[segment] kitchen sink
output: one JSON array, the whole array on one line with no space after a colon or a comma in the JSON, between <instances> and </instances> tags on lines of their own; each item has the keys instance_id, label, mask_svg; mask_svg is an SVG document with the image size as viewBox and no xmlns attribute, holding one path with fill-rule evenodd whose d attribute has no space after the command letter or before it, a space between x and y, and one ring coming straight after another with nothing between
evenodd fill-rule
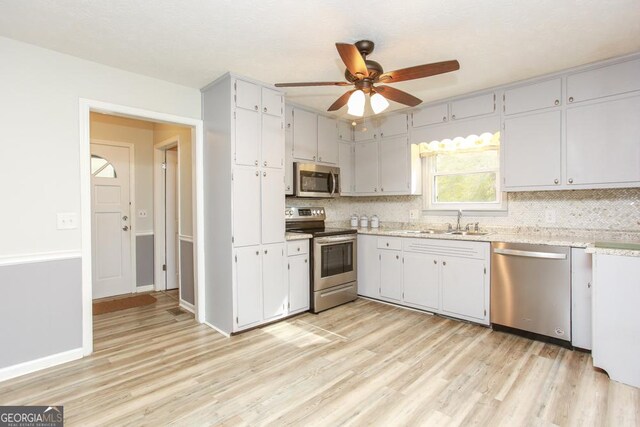
<instances>
[{"instance_id":1,"label":"kitchen sink","mask_svg":"<svg viewBox=\"0 0 640 427\"><path fill-rule=\"evenodd\" d=\"M450 231L446 232L446 234L455 235L465 235L474 236L487 235L488 233L489 232L473 231L471 230L467 231L461 230L459 231Z\"/></svg>"},{"instance_id":2,"label":"kitchen sink","mask_svg":"<svg viewBox=\"0 0 640 427\"><path fill-rule=\"evenodd\" d=\"M429 229L425 229L423 230L400 230L390 231L390 233L399 234L411 235L426 234L437 234L444 233L444 231Z\"/></svg>"}]
</instances>

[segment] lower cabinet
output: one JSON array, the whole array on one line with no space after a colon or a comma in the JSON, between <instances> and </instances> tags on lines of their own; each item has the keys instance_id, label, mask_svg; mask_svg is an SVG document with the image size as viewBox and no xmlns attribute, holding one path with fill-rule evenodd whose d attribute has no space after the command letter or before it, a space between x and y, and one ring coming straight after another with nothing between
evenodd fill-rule
<instances>
[{"instance_id":1,"label":"lower cabinet","mask_svg":"<svg viewBox=\"0 0 640 427\"><path fill-rule=\"evenodd\" d=\"M280 317L286 314L288 290L287 282L284 275L284 266L283 262L284 254L284 245L280 244L274 245L262 245L262 268L263 320L269 320Z\"/></svg>"},{"instance_id":2,"label":"lower cabinet","mask_svg":"<svg viewBox=\"0 0 640 427\"><path fill-rule=\"evenodd\" d=\"M259 245L238 248L235 250L236 278L235 296L236 302L236 328L241 329L259 323L262 319L262 259Z\"/></svg>"},{"instance_id":3,"label":"lower cabinet","mask_svg":"<svg viewBox=\"0 0 640 427\"><path fill-rule=\"evenodd\" d=\"M309 310L310 300L310 269L308 248L309 242L308 240L288 242L288 249L287 266L288 278L287 282L288 290L288 314L292 314Z\"/></svg>"},{"instance_id":4,"label":"lower cabinet","mask_svg":"<svg viewBox=\"0 0 640 427\"><path fill-rule=\"evenodd\" d=\"M384 237L372 235L358 235L358 291L359 295L488 325L490 321L489 317L490 289L490 244L485 242L450 240Z\"/></svg>"}]
</instances>

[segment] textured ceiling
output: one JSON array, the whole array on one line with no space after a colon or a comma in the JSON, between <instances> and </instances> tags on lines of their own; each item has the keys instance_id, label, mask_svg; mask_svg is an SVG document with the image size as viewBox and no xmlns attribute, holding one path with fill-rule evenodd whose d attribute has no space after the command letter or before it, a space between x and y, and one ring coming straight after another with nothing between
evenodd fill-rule
<instances>
[{"instance_id":1,"label":"textured ceiling","mask_svg":"<svg viewBox=\"0 0 640 427\"><path fill-rule=\"evenodd\" d=\"M228 1L210 0L117 0L103 1L59 0L0 0L0 35L34 44L97 62L193 87L200 88L228 70L267 82L340 80L344 70L334 46L335 41L348 42L371 38L377 46L370 58L380 62L387 71L408 66L458 58L462 69L453 73L394 85L428 102L640 50L640 0L548 0L526 1L502 0L465 1L459 0L370 0L363 2L336 0L245 0ZM341 87L288 89L287 96L293 102L324 110L344 91ZM393 109L403 107L392 102Z\"/></svg>"}]
</instances>

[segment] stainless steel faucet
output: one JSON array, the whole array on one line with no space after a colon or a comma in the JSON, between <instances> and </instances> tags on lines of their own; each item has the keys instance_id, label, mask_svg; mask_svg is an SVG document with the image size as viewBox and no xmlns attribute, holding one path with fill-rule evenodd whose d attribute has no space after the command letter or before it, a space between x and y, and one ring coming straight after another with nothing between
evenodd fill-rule
<instances>
[{"instance_id":1,"label":"stainless steel faucet","mask_svg":"<svg viewBox=\"0 0 640 427\"><path fill-rule=\"evenodd\" d=\"M460 208L457 213L457 222L456 231L461 231L461 225L462 211Z\"/></svg>"}]
</instances>

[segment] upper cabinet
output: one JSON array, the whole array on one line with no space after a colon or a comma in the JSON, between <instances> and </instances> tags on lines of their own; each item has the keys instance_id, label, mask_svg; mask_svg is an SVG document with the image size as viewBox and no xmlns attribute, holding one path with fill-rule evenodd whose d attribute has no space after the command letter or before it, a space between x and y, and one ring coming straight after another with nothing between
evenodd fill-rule
<instances>
[{"instance_id":1,"label":"upper cabinet","mask_svg":"<svg viewBox=\"0 0 640 427\"><path fill-rule=\"evenodd\" d=\"M640 90L640 59L636 59L620 63L600 67L582 72L572 74L567 77L567 104L586 101L630 92Z\"/></svg>"},{"instance_id":2,"label":"upper cabinet","mask_svg":"<svg viewBox=\"0 0 640 427\"><path fill-rule=\"evenodd\" d=\"M503 97L503 110L505 115L509 115L544 109L559 106L562 95L561 91L562 87L560 78L527 85L505 90Z\"/></svg>"},{"instance_id":3,"label":"upper cabinet","mask_svg":"<svg viewBox=\"0 0 640 427\"><path fill-rule=\"evenodd\" d=\"M266 114L274 116L281 117L283 113L283 103L282 94L277 91L263 87L261 91L262 93L262 112Z\"/></svg>"},{"instance_id":4,"label":"upper cabinet","mask_svg":"<svg viewBox=\"0 0 640 427\"><path fill-rule=\"evenodd\" d=\"M340 195L351 195L355 192L354 175L355 166L354 163L354 149L355 151L354 143L341 141L338 143L339 149L339 161L338 165L340 169Z\"/></svg>"},{"instance_id":5,"label":"upper cabinet","mask_svg":"<svg viewBox=\"0 0 640 427\"><path fill-rule=\"evenodd\" d=\"M293 130L292 137L293 149L292 154L294 161L302 161L315 162L329 164L338 164L338 132L336 120L331 118L314 113L297 107L292 107L292 114Z\"/></svg>"},{"instance_id":6,"label":"upper cabinet","mask_svg":"<svg viewBox=\"0 0 640 427\"><path fill-rule=\"evenodd\" d=\"M439 105L429 106L412 112L412 127L419 127L443 123L448 121L449 116L447 103L437 104Z\"/></svg>"},{"instance_id":7,"label":"upper cabinet","mask_svg":"<svg viewBox=\"0 0 640 427\"><path fill-rule=\"evenodd\" d=\"M238 79L235 83L235 107L250 110L258 112L261 104L261 86L253 83ZM276 93L282 97L280 93L273 91Z\"/></svg>"},{"instance_id":8,"label":"upper cabinet","mask_svg":"<svg viewBox=\"0 0 640 427\"><path fill-rule=\"evenodd\" d=\"M323 163L338 164L338 152L337 129L337 125L336 120L323 116L318 115L317 120L317 129L318 135L317 139L318 143L317 148L317 161Z\"/></svg>"},{"instance_id":9,"label":"upper cabinet","mask_svg":"<svg viewBox=\"0 0 640 427\"><path fill-rule=\"evenodd\" d=\"M496 96L494 92L457 100L451 102L451 120L458 120L466 118L479 116L494 113L496 110Z\"/></svg>"},{"instance_id":10,"label":"upper cabinet","mask_svg":"<svg viewBox=\"0 0 640 427\"><path fill-rule=\"evenodd\" d=\"M285 108L285 114L284 118L285 124L285 195L293 195L293 108L287 105Z\"/></svg>"},{"instance_id":11,"label":"upper cabinet","mask_svg":"<svg viewBox=\"0 0 640 427\"><path fill-rule=\"evenodd\" d=\"M337 122L338 138L343 141L347 141L351 142L353 139L353 127L350 122L339 120Z\"/></svg>"}]
</instances>

